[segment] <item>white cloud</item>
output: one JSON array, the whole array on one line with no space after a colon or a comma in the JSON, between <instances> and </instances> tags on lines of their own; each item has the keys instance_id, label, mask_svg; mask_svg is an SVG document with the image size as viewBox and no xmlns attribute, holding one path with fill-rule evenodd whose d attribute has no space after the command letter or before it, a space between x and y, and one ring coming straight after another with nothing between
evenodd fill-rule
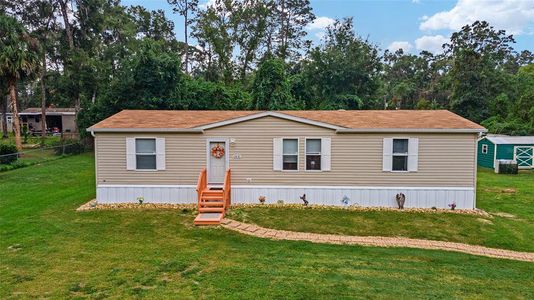
<instances>
[{"instance_id":1,"label":"white cloud","mask_svg":"<svg viewBox=\"0 0 534 300\"><path fill-rule=\"evenodd\" d=\"M410 42L406 41L393 41L387 48L388 50L393 52L398 50L399 49L403 49L404 52L408 52L412 50L413 49L413 45Z\"/></svg>"},{"instance_id":2,"label":"white cloud","mask_svg":"<svg viewBox=\"0 0 534 300\"><path fill-rule=\"evenodd\" d=\"M308 30L323 30L327 27L333 24L334 24L335 20L331 18L327 17L318 17L311 23L306 26Z\"/></svg>"},{"instance_id":3,"label":"white cloud","mask_svg":"<svg viewBox=\"0 0 534 300\"><path fill-rule=\"evenodd\" d=\"M439 12L429 17L424 17L420 26L420 30L437 30L444 29L457 30L467 24L471 24L475 21L480 20L484 20L488 22L497 29L504 29L511 34L534 34L534 6L532 1L522 0L459 0L451 10Z\"/></svg>"},{"instance_id":4,"label":"white cloud","mask_svg":"<svg viewBox=\"0 0 534 300\"><path fill-rule=\"evenodd\" d=\"M423 36L415 40L415 45L417 49L421 51L424 50L434 53L439 53L443 51L442 46L445 43L449 42L449 38L446 37L442 35L437 35L433 36Z\"/></svg>"}]
</instances>

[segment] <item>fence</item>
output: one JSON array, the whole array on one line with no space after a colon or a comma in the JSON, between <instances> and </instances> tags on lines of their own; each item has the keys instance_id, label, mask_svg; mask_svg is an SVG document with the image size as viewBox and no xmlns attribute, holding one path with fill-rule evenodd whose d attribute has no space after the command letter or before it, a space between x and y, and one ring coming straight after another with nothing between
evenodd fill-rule
<instances>
[{"instance_id":1,"label":"fence","mask_svg":"<svg viewBox=\"0 0 534 300\"><path fill-rule=\"evenodd\" d=\"M58 145L41 147L37 148L20 151L20 152L4 154L0 155L0 172L36 164L39 163L52 160L66 156L66 155L79 154L85 151L86 149L82 143L78 142L71 142L67 143L62 143Z\"/></svg>"}]
</instances>

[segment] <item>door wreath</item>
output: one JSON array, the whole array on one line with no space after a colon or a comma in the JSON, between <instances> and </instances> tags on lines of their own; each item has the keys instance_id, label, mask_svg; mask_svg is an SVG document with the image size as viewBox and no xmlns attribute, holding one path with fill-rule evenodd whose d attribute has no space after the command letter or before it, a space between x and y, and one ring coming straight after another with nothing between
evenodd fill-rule
<instances>
[{"instance_id":1,"label":"door wreath","mask_svg":"<svg viewBox=\"0 0 534 300\"><path fill-rule=\"evenodd\" d=\"M225 155L225 151L224 148L220 147L220 145L218 144L212 148L211 151L211 155L214 157L219 159Z\"/></svg>"}]
</instances>

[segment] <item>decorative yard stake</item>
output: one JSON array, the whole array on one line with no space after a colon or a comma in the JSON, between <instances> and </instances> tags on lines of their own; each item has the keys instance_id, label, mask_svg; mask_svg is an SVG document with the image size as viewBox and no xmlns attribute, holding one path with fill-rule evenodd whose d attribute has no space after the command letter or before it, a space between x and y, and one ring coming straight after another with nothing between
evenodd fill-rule
<instances>
[{"instance_id":1,"label":"decorative yard stake","mask_svg":"<svg viewBox=\"0 0 534 300\"><path fill-rule=\"evenodd\" d=\"M306 200L306 194L304 194L299 198L304 202L304 206L307 206L309 202Z\"/></svg>"},{"instance_id":2,"label":"decorative yard stake","mask_svg":"<svg viewBox=\"0 0 534 300\"><path fill-rule=\"evenodd\" d=\"M347 205L349 204L350 198L349 200L348 196L344 195L344 196L341 201L342 204Z\"/></svg>"},{"instance_id":3,"label":"decorative yard stake","mask_svg":"<svg viewBox=\"0 0 534 300\"><path fill-rule=\"evenodd\" d=\"M448 205L451 209L451 210L455 210L456 206L457 206L455 202L453 201L452 203Z\"/></svg>"},{"instance_id":4,"label":"decorative yard stake","mask_svg":"<svg viewBox=\"0 0 534 300\"><path fill-rule=\"evenodd\" d=\"M144 200L144 197L137 197L137 200L139 204L143 204Z\"/></svg>"},{"instance_id":5,"label":"decorative yard stake","mask_svg":"<svg viewBox=\"0 0 534 300\"><path fill-rule=\"evenodd\" d=\"M261 204L264 204L266 200L266 197L264 196L259 196L259 198L258 199Z\"/></svg>"},{"instance_id":6,"label":"decorative yard stake","mask_svg":"<svg viewBox=\"0 0 534 300\"><path fill-rule=\"evenodd\" d=\"M404 207L405 202L406 198L404 194L403 193L399 193L396 195L396 199L399 209L403 209Z\"/></svg>"}]
</instances>

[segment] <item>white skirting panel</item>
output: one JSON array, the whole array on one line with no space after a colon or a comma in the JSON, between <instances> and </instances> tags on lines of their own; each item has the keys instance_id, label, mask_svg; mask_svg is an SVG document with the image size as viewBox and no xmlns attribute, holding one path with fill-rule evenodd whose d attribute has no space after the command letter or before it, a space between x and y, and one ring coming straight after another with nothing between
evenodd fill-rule
<instances>
[{"instance_id":1,"label":"white skirting panel","mask_svg":"<svg viewBox=\"0 0 534 300\"><path fill-rule=\"evenodd\" d=\"M232 204L259 204L259 197L264 196L267 204L273 204L281 200L286 204L298 204L303 203L300 198L304 193L310 204L323 205L346 206L354 205L365 206L397 207L395 195L402 192L406 197L405 208L449 208L448 204L455 203L457 209L473 209L475 204L474 198L475 194L473 188L453 187L358 187L334 186L232 186ZM174 203L178 204L197 203L197 197L195 186L153 185L98 185L97 190L97 202L102 203L137 203L139 197L143 197L145 203Z\"/></svg>"},{"instance_id":2,"label":"white skirting panel","mask_svg":"<svg viewBox=\"0 0 534 300\"><path fill-rule=\"evenodd\" d=\"M99 185L97 188L97 195L96 200L100 203L139 203L138 197L143 197L143 203L166 203L183 204L196 203L197 199L196 186L186 186L152 185Z\"/></svg>"}]
</instances>

